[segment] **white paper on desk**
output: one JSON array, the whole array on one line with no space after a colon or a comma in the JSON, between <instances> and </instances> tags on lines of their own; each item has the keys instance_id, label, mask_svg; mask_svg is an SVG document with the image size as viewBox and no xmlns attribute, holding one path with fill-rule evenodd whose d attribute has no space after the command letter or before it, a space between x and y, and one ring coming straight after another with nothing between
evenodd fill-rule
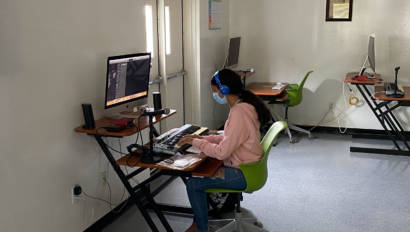
<instances>
[{"instance_id":1,"label":"white paper on desk","mask_svg":"<svg viewBox=\"0 0 410 232\"><path fill-rule=\"evenodd\" d=\"M201 152L199 149L193 146L189 147L187 150L186 148L186 152L194 154L200 154Z\"/></svg>"},{"instance_id":2,"label":"white paper on desk","mask_svg":"<svg viewBox=\"0 0 410 232\"><path fill-rule=\"evenodd\" d=\"M281 83L276 83L275 86L272 87L273 90L278 90L284 87L285 85Z\"/></svg>"},{"instance_id":3,"label":"white paper on desk","mask_svg":"<svg viewBox=\"0 0 410 232\"><path fill-rule=\"evenodd\" d=\"M158 165L169 168L177 170L182 170L192 165L201 160L198 156L197 154L186 154L184 155L175 155L167 159L162 161L157 164ZM175 166L174 164L175 160L180 160L182 159L187 161L187 164L182 167L180 166ZM172 162L169 162L170 161Z\"/></svg>"}]
</instances>

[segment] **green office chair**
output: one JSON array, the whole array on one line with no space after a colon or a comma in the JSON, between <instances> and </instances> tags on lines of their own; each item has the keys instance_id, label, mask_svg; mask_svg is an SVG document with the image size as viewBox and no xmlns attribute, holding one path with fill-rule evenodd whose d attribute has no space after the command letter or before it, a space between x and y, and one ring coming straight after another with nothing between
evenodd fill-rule
<instances>
[{"instance_id":1,"label":"green office chair","mask_svg":"<svg viewBox=\"0 0 410 232\"><path fill-rule=\"evenodd\" d=\"M261 224L258 223L256 218L242 218L240 214L241 212L240 206L240 202L242 199L242 192L252 193L260 189L265 185L268 176L267 161L270 150L280 132L287 128L287 123L284 121L276 121L270 128L266 134L263 138L261 142L262 147L264 151L264 154L261 160L256 162L245 164L241 164L240 168L244 175L247 185L246 190L238 190L228 189L214 188L205 190L208 193L238 193L238 198L236 204L235 219L227 219L231 222L216 231L217 232L240 231L249 231L253 232L258 231L264 231Z\"/></svg>"},{"instance_id":2,"label":"green office chair","mask_svg":"<svg viewBox=\"0 0 410 232\"><path fill-rule=\"evenodd\" d=\"M285 121L288 122L288 111L289 107L291 107L299 105L302 101L303 97L302 92L303 94L303 87L308 77L313 71L308 71L305 76L302 80L300 84L289 84L286 90L287 96L288 94L288 98L286 101L280 102L273 102L276 104L284 104L285 106ZM294 138L292 136L290 129L307 134L309 138L312 138L311 132L291 124L288 124L288 128L286 128L286 131L289 137L291 143L294 143L298 141Z\"/></svg>"}]
</instances>

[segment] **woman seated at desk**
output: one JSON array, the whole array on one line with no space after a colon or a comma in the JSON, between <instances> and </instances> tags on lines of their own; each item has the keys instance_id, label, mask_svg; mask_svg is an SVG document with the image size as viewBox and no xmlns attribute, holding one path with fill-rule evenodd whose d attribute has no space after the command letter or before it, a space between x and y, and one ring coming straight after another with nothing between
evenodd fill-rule
<instances>
[{"instance_id":1,"label":"woman seated at desk","mask_svg":"<svg viewBox=\"0 0 410 232\"><path fill-rule=\"evenodd\" d=\"M185 232L208 231L208 205L205 190L211 188L226 188L240 190L246 189L246 181L239 167L240 164L255 162L261 159L263 154L263 150L260 144L260 134L259 129L260 125L266 123L272 119L270 112L261 100L251 92L245 90L240 78L234 71L228 69L224 69L215 73L211 81L211 88L213 92L213 97L219 104L229 104L230 108L229 115L224 127L224 135L219 135L203 136L191 135L185 136L179 141L178 145L191 144L198 148L206 155L224 161L224 165L218 172L215 178L190 178L186 183L189 200L194 214L194 222Z\"/></svg>"}]
</instances>

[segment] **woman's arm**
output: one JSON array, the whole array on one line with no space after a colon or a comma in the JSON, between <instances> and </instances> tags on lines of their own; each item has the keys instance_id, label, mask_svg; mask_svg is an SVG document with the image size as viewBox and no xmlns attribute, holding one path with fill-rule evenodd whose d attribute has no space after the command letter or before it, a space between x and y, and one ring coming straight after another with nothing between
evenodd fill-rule
<instances>
[{"instance_id":1,"label":"woman's arm","mask_svg":"<svg viewBox=\"0 0 410 232\"><path fill-rule=\"evenodd\" d=\"M203 136L203 140L204 139L211 143L218 144L223 140L224 136L221 134L222 135L217 135Z\"/></svg>"},{"instance_id":2,"label":"woman's arm","mask_svg":"<svg viewBox=\"0 0 410 232\"><path fill-rule=\"evenodd\" d=\"M205 139L192 139L192 145L198 148L205 154L208 156L216 158L220 160L223 160L227 158L245 141L248 136L246 129L241 124L243 117L241 114L240 110L235 110L237 111L231 112L230 116L225 126L224 135L222 135L222 140L218 144L212 143Z\"/></svg>"}]
</instances>

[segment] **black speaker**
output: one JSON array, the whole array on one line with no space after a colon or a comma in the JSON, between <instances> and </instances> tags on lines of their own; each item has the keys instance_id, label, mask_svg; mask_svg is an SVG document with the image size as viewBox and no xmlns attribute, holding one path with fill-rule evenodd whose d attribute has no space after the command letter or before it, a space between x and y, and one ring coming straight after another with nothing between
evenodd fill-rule
<instances>
[{"instance_id":1,"label":"black speaker","mask_svg":"<svg viewBox=\"0 0 410 232\"><path fill-rule=\"evenodd\" d=\"M154 106L154 110L158 110L162 109L161 99L161 95L160 92L155 92L151 93L153 94L153 100Z\"/></svg>"},{"instance_id":2,"label":"black speaker","mask_svg":"<svg viewBox=\"0 0 410 232\"><path fill-rule=\"evenodd\" d=\"M82 108L84 117L85 124L83 126L84 129L94 129L95 127L95 123L93 114L92 105L90 104L82 104Z\"/></svg>"}]
</instances>

